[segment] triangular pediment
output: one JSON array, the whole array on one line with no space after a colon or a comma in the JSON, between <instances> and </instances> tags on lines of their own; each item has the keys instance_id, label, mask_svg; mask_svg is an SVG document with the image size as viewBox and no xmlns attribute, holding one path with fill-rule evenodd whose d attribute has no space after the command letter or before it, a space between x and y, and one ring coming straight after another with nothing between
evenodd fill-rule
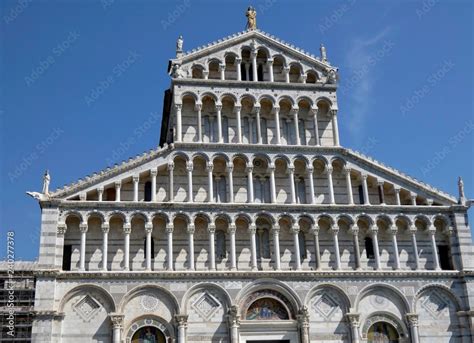
<instances>
[{"instance_id":1,"label":"triangular pediment","mask_svg":"<svg viewBox=\"0 0 474 343\"><path fill-rule=\"evenodd\" d=\"M212 60L225 64L226 56L231 55L242 57L241 53L243 49L250 49L256 51L263 50L266 54L267 58L274 59L282 56L285 66L289 66L295 63L301 65L303 75L310 70L317 72L321 77L332 69L338 70L335 66L331 66L329 62L318 57L313 54L286 42L274 36L259 30L251 30L238 33L186 52L182 54L178 54L177 58L171 60L170 67L176 64L180 65L184 71L188 72L190 68L196 65L206 68Z\"/></svg>"}]
</instances>

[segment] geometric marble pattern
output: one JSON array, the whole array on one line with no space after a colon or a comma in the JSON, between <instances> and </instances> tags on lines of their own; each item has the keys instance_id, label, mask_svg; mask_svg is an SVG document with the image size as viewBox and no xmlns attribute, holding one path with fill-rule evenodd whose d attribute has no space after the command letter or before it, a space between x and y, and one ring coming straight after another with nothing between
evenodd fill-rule
<instances>
[{"instance_id":1,"label":"geometric marble pattern","mask_svg":"<svg viewBox=\"0 0 474 343\"><path fill-rule=\"evenodd\" d=\"M213 296L206 292L206 293L203 294L191 305L204 320L209 320L220 307L220 304L218 300L213 297Z\"/></svg>"},{"instance_id":2,"label":"geometric marble pattern","mask_svg":"<svg viewBox=\"0 0 474 343\"><path fill-rule=\"evenodd\" d=\"M87 294L86 296L74 305L73 308L74 311L79 314L79 315L85 322L89 322L99 310L100 310L101 306L97 301Z\"/></svg>"},{"instance_id":3,"label":"geometric marble pattern","mask_svg":"<svg viewBox=\"0 0 474 343\"><path fill-rule=\"evenodd\" d=\"M449 308L449 302L440 294L436 290L432 290L425 298L420 305L435 319L439 319L442 315L446 313Z\"/></svg>"},{"instance_id":4,"label":"geometric marble pattern","mask_svg":"<svg viewBox=\"0 0 474 343\"><path fill-rule=\"evenodd\" d=\"M329 320L338 307L338 302L327 292L326 292L313 303L313 308L327 320Z\"/></svg>"},{"instance_id":5,"label":"geometric marble pattern","mask_svg":"<svg viewBox=\"0 0 474 343\"><path fill-rule=\"evenodd\" d=\"M159 303L158 298L151 294L146 294L141 297L141 305L144 310L150 312L156 310L156 307L157 309Z\"/></svg>"}]
</instances>

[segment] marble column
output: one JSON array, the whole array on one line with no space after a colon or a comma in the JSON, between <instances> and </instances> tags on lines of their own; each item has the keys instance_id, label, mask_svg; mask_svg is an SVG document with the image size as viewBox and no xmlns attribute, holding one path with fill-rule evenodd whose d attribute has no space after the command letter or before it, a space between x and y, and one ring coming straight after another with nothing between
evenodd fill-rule
<instances>
[{"instance_id":1,"label":"marble column","mask_svg":"<svg viewBox=\"0 0 474 343\"><path fill-rule=\"evenodd\" d=\"M320 229L317 223L311 231L314 237L315 257L315 264L316 270L320 270L321 268L321 256L320 252L319 235L319 231Z\"/></svg>"},{"instance_id":2,"label":"marble column","mask_svg":"<svg viewBox=\"0 0 474 343\"><path fill-rule=\"evenodd\" d=\"M115 186L116 196L115 200L116 202L120 202L121 200L121 181L115 181Z\"/></svg>"},{"instance_id":3,"label":"marble column","mask_svg":"<svg viewBox=\"0 0 474 343\"><path fill-rule=\"evenodd\" d=\"M139 182L139 177L138 175L134 175L132 178L133 184L133 200L134 202L138 202L138 198L139 188L138 190Z\"/></svg>"},{"instance_id":4,"label":"marble column","mask_svg":"<svg viewBox=\"0 0 474 343\"><path fill-rule=\"evenodd\" d=\"M273 59L268 59L267 62L267 69L269 77L268 81L270 82L274 82L273 71Z\"/></svg>"},{"instance_id":5,"label":"marble column","mask_svg":"<svg viewBox=\"0 0 474 343\"><path fill-rule=\"evenodd\" d=\"M228 231L230 238L231 251L230 252L230 269L233 271L237 270L236 249L236 241L235 237L236 231L236 225L232 222L229 226Z\"/></svg>"},{"instance_id":6,"label":"marble column","mask_svg":"<svg viewBox=\"0 0 474 343\"><path fill-rule=\"evenodd\" d=\"M254 201L253 182L253 166L250 162L249 164L248 162L246 170L247 171L248 187L248 200L247 198L248 203L253 203Z\"/></svg>"},{"instance_id":7,"label":"marble column","mask_svg":"<svg viewBox=\"0 0 474 343\"><path fill-rule=\"evenodd\" d=\"M280 231L280 227L278 224L274 224L273 228L272 229L273 236L274 254L274 269L277 270L281 270L281 265L280 248L279 235Z\"/></svg>"},{"instance_id":8,"label":"marble column","mask_svg":"<svg viewBox=\"0 0 474 343\"><path fill-rule=\"evenodd\" d=\"M112 342L115 343L121 343L122 341L121 336L121 332L123 328L123 323L124 315L122 315L115 313L111 313L110 312L109 317L112 323L112 329L113 335Z\"/></svg>"},{"instance_id":9,"label":"marble column","mask_svg":"<svg viewBox=\"0 0 474 343\"><path fill-rule=\"evenodd\" d=\"M222 121L222 117L221 113L222 111L222 107L223 107L221 103L217 103L216 105L217 115L218 134L218 140L216 140L220 143L223 143L223 138Z\"/></svg>"},{"instance_id":10,"label":"marble column","mask_svg":"<svg viewBox=\"0 0 474 343\"><path fill-rule=\"evenodd\" d=\"M417 195L415 193L411 192L410 191L411 205L413 206L417 206L416 201Z\"/></svg>"},{"instance_id":11,"label":"marble column","mask_svg":"<svg viewBox=\"0 0 474 343\"><path fill-rule=\"evenodd\" d=\"M239 105L235 105L234 108L235 114L236 112L237 126L237 139L239 144L243 143L242 142L242 133L241 114L241 106Z\"/></svg>"},{"instance_id":12,"label":"marble column","mask_svg":"<svg viewBox=\"0 0 474 343\"><path fill-rule=\"evenodd\" d=\"M298 325L300 329L301 339L301 343L310 343L310 335L309 331L310 327L310 316L308 307L305 304L300 310L297 316Z\"/></svg>"},{"instance_id":13,"label":"marble column","mask_svg":"<svg viewBox=\"0 0 474 343\"><path fill-rule=\"evenodd\" d=\"M126 271L130 270L130 259L129 261L130 253L130 242L131 226L130 222L125 222L123 226L124 240L124 270L126 270Z\"/></svg>"},{"instance_id":14,"label":"marble column","mask_svg":"<svg viewBox=\"0 0 474 343\"><path fill-rule=\"evenodd\" d=\"M252 51L251 54L252 65L253 81L256 82L258 81L257 61L257 51Z\"/></svg>"},{"instance_id":15,"label":"marble column","mask_svg":"<svg viewBox=\"0 0 474 343\"><path fill-rule=\"evenodd\" d=\"M336 270L340 270L341 268L340 254L338 236L339 228L336 223L335 225L332 226L331 231L333 236L334 246L334 251L336 263Z\"/></svg>"},{"instance_id":16,"label":"marble column","mask_svg":"<svg viewBox=\"0 0 474 343\"><path fill-rule=\"evenodd\" d=\"M380 205L385 205L384 186L384 181L378 181L377 184L378 185L379 199Z\"/></svg>"},{"instance_id":17,"label":"marble column","mask_svg":"<svg viewBox=\"0 0 474 343\"><path fill-rule=\"evenodd\" d=\"M150 221L145 224L146 242L146 252L145 256L146 262L146 270L151 272L152 268L152 237L153 225Z\"/></svg>"},{"instance_id":18,"label":"marble column","mask_svg":"<svg viewBox=\"0 0 474 343\"><path fill-rule=\"evenodd\" d=\"M351 232L353 237L354 251L355 262L355 266L357 270L361 269L360 252L359 233L359 228L356 224L352 224L351 228Z\"/></svg>"},{"instance_id":19,"label":"marble column","mask_svg":"<svg viewBox=\"0 0 474 343\"><path fill-rule=\"evenodd\" d=\"M396 200L396 205L399 206L401 205L400 194L400 192L401 188L395 186L394 189Z\"/></svg>"},{"instance_id":20,"label":"marble column","mask_svg":"<svg viewBox=\"0 0 474 343\"><path fill-rule=\"evenodd\" d=\"M250 65L249 63L245 63L245 69L246 77L246 81L250 81Z\"/></svg>"},{"instance_id":21,"label":"marble column","mask_svg":"<svg viewBox=\"0 0 474 343\"><path fill-rule=\"evenodd\" d=\"M98 201L101 202L103 201L103 195L104 189L103 187L99 187L97 190L98 194Z\"/></svg>"},{"instance_id":22,"label":"marble column","mask_svg":"<svg viewBox=\"0 0 474 343\"><path fill-rule=\"evenodd\" d=\"M286 83L290 83L290 75L289 77L290 68L285 66L282 71L284 73L285 77L285 81Z\"/></svg>"},{"instance_id":23,"label":"marble column","mask_svg":"<svg viewBox=\"0 0 474 343\"><path fill-rule=\"evenodd\" d=\"M299 236L300 228L298 224L294 224L291 231L292 231L293 238L294 244L294 253L293 253L295 261L295 269L297 270L301 270L301 256L299 242Z\"/></svg>"},{"instance_id":24,"label":"marble column","mask_svg":"<svg viewBox=\"0 0 474 343\"><path fill-rule=\"evenodd\" d=\"M81 271L85 271L85 264L86 244L86 239L88 228L88 227L87 223L80 223L79 228L81 233L80 248L80 265L79 270Z\"/></svg>"},{"instance_id":25,"label":"marble column","mask_svg":"<svg viewBox=\"0 0 474 343\"><path fill-rule=\"evenodd\" d=\"M174 202L174 162L169 162L167 167L169 175L169 200L170 202Z\"/></svg>"},{"instance_id":26,"label":"marble column","mask_svg":"<svg viewBox=\"0 0 474 343\"><path fill-rule=\"evenodd\" d=\"M316 146L320 146L319 128L318 121L318 110L320 110L316 107L314 108L312 108L314 125L314 130L315 144Z\"/></svg>"},{"instance_id":27,"label":"marble column","mask_svg":"<svg viewBox=\"0 0 474 343\"><path fill-rule=\"evenodd\" d=\"M326 172L328 180L328 188L330 204L335 204L335 200L333 182L332 175L333 171L333 167L330 165L326 167Z\"/></svg>"},{"instance_id":28,"label":"marble column","mask_svg":"<svg viewBox=\"0 0 474 343\"><path fill-rule=\"evenodd\" d=\"M186 331L187 327L188 315L175 315L175 320L177 324L178 328L178 343L186 343Z\"/></svg>"},{"instance_id":29,"label":"marble column","mask_svg":"<svg viewBox=\"0 0 474 343\"><path fill-rule=\"evenodd\" d=\"M108 235L110 227L108 222L104 222L101 226L101 229L103 233L103 239L102 258L102 270L107 272L108 268Z\"/></svg>"},{"instance_id":30,"label":"marble column","mask_svg":"<svg viewBox=\"0 0 474 343\"><path fill-rule=\"evenodd\" d=\"M237 58L235 59L235 63L234 65L236 66L237 74L237 80L240 81L242 80L241 69L241 64L242 60L241 58Z\"/></svg>"},{"instance_id":31,"label":"marble column","mask_svg":"<svg viewBox=\"0 0 474 343\"><path fill-rule=\"evenodd\" d=\"M229 328L231 336L231 338L230 342L233 343L239 343L239 334L240 320L239 309L237 305L232 305L229 310L227 316Z\"/></svg>"},{"instance_id":32,"label":"marble column","mask_svg":"<svg viewBox=\"0 0 474 343\"><path fill-rule=\"evenodd\" d=\"M216 228L214 224L209 224L208 226L209 240L209 249L208 258L209 266L209 270L214 271L216 270L215 255L215 234Z\"/></svg>"},{"instance_id":33,"label":"marble column","mask_svg":"<svg viewBox=\"0 0 474 343\"><path fill-rule=\"evenodd\" d=\"M291 198L292 204L296 204L296 194L295 189L294 170L294 165L290 164L288 167L288 171L290 180L289 179L290 183Z\"/></svg>"},{"instance_id":34,"label":"marble column","mask_svg":"<svg viewBox=\"0 0 474 343\"><path fill-rule=\"evenodd\" d=\"M256 271L258 269L257 266L257 258L256 239L256 225L252 223L249 227L250 236L251 240L251 265L252 271Z\"/></svg>"},{"instance_id":35,"label":"marble column","mask_svg":"<svg viewBox=\"0 0 474 343\"><path fill-rule=\"evenodd\" d=\"M173 269L173 233L174 229L173 224L169 223L168 223L166 227L167 239L167 270L172 271Z\"/></svg>"},{"instance_id":36,"label":"marble column","mask_svg":"<svg viewBox=\"0 0 474 343\"><path fill-rule=\"evenodd\" d=\"M367 181L368 175L366 174L361 174L362 184L363 190L364 204L366 205L370 205L368 187Z\"/></svg>"},{"instance_id":37,"label":"marble column","mask_svg":"<svg viewBox=\"0 0 474 343\"><path fill-rule=\"evenodd\" d=\"M234 196L233 177L233 170L234 166L232 162L228 162L227 165L228 186L229 196L229 203L234 203Z\"/></svg>"},{"instance_id":38,"label":"marble column","mask_svg":"<svg viewBox=\"0 0 474 343\"><path fill-rule=\"evenodd\" d=\"M214 202L214 198L213 179L213 164L212 162L208 162L206 168L207 173L208 171L208 201L209 203L213 203Z\"/></svg>"},{"instance_id":39,"label":"marble column","mask_svg":"<svg viewBox=\"0 0 474 343\"><path fill-rule=\"evenodd\" d=\"M419 270L420 265L419 262L419 257L418 252L416 235L417 229L415 225L413 224L411 225L410 226L410 231L412 242L413 253L415 261L415 269L418 270Z\"/></svg>"},{"instance_id":40,"label":"marble column","mask_svg":"<svg viewBox=\"0 0 474 343\"><path fill-rule=\"evenodd\" d=\"M280 119L279 115L280 109L280 107L278 106L274 106L273 108L275 116L275 130L276 140L276 144L279 145L281 144L281 138Z\"/></svg>"},{"instance_id":41,"label":"marble column","mask_svg":"<svg viewBox=\"0 0 474 343\"><path fill-rule=\"evenodd\" d=\"M390 229L391 234L392 238L393 251L395 268L397 270L401 269L400 268L400 263L398 245L397 238L398 228L396 225L392 225Z\"/></svg>"},{"instance_id":42,"label":"marble column","mask_svg":"<svg viewBox=\"0 0 474 343\"><path fill-rule=\"evenodd\" d=\"M151 182L151 200L152 202L156 202L157 200L157 191L156 187L157 183L156 184L157 179L157 175L158 171L157 168L154 168L150 170Z\"/></svg>"},{"instance_id":43,"label":"marble column","mask_svg":"<svg viewBox=\"0 0 474 343\"><path fill-rule=\"evenodd\" d=\"M226 68L225 64L219 64L220 79L223 80L225 80L225 66Z\"/></svg>"},{"instance_id":44,"label":"marble column","mask_svg":"<svg viewBox=\"0 0 474 343\"><path fill-rule=\"evenodd\" d=\"M195 227L193 223L189 224L187 228L188 238L188 269L194 272L195 268L194 245L194 239Z\"/></svg>"},{"instance_id":45,"label":"marble column","mask_svg":"<svg viewBox=\"0 0 474 343\"><path fill-rule=\"evenodd\" d=\"M348 198L348 203L349 205L353 205L354 204L352 187L351 176L351 168L346 166L344 168L346 179L346 183Z\"/></svg>"},{"instance_id":46,"label":"marble column","mask_svg":"<svg viewBox=\"0 0 474 343\"><path fill-rule=\"evenodd\" d=\"M176 131L176 140L177 142L181 142L182 140L182 116L181 114L182 104L175 104L176 118L176 122L177 126Z\"/></svg>"},{"instance_id":47,"label":"marble column","mask_svg":"<svg viewBox=\"0 0 474 343\"><path fill-rule=\"evenodd\" d=\"M376 224L373 224L371 228L371 234L373 242L374 251L375 259L375 268L376 270L380 270L381 266L380 259L379 245L378 240L378 228Z\"/></svg>"},{"instance_id":48,"label":"marble column","mask_svg":"<svg viewBox=\"0 0 474 343\"><path fill-rule=\"evenodd\" d=\"M197 140L200 144L202 141L202 103L198 102L195 106L195 111L197 111Z\"/></svg>"},{"instance_id":49,"label":"marble column","mask_svg":"<svg viewBox=\"0 0 474 343\"><path fill-rule=\"evenodd\" d=\"M435 238L436 232L436 228L434 225L430 225L428 232L429 230L429 232L432 248L433 267L435 270L439 270L441 269L440 266L439 257L437 252L437 248L436 237Z\"/></svg>"},{"instance_id":50,"label":"marble column","mask_svg":"<svg viewBox=\"0 0 474 343\"><path fill-rule=\"evenodd\" d=\"M268 166L268 169L270 173L270 187L271 199L271 203L276 203L276 193L275 174L275 165L274 163L270 163Z\"/></svg>"},{"instance_id":51,"label":"marble column","mask_svg":"<svg viewBox=\"0 0 474 343\"><path fill-rule=\"evenodd\" d=\"M418 314L412 313L407 313L406 316L409 328L410 328L411 340L412 343L419 343L419 339L418 326L419 325L418 320Z\"/></svg>"},{"instance_id":52,"label":"marble column","mask_svg":"<svg viewBox=\"0 0 474 343\"><path fill-rule=\"evenodd\" d=\"M339 146L340 145L339 140L339 136L337 118L337 110L331 110L332 118L332 123L333 137L333 141L335 146Z\"/></svg>"},{"instance_id":53,"label":"marble column","mask_svg":"<svg viewBox=\"0 0 474 343\"><path fill-rule=\"evenodd\" d=\"M256 117L257 127L257 142L258 144L262 144L263 140L262 139L261 118L260 111L261 111L261 107L256 105L255 104L254 109Z\"/></svg>"},{"instance_id":54,"label":"marble column","mask_svg":"<svg viewBox=\"0 0 474 343\"><path fill-rule=\"evenodd\" d=\"M186 164L187 173L188 179L188 202L192 203L193 201L193 163L192 161L188 161Z\"/></svg>"},{"instance_id":55,"label":"marble column","mask_svg":"<svg viewBox=\"0 0 474 343\"><path fill-rule=\"evenodd\" d=\"M299 118L298 113L299 109L297 107L291 109L289 113L293 115L294 125L295 131L296 145L301 145L301 143L299 131Z\"/></svg>"},{"instance_id":56,"label":"marble column","mask_svg":"<svg viewBox=\"0 0 474 343\"><path fill-rule=\"evenodd\" d=\"M360 318L360 314L358 313L347 313L346 316L348 320L349 324L350 322L352 340L350 341L353 343L359 343L360 341L359 334Z\"/></svg>"},{"instance_id":57,"label":"marble column","mask_svg":"<svg viewBox=\"0 0 474 343\"><path fill-rule=\"evenodd\" d=\"M314 168L312 165L308 165L306 169L309 183L310 193L310 203L312 204L316 204L316 199L314 189Z\"/></svg>"}]
</instances>

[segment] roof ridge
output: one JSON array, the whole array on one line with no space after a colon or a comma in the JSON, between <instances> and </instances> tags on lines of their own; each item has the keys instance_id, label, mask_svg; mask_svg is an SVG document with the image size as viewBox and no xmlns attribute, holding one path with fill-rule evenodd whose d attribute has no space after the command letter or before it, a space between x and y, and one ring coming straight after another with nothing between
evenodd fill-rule
<instances>
[{"instance_id":1,"label":"roof ridge","mask_svg":"<svg viewBox=\"0 0 474 343\"><path fill-rule=\"evenodd\" d=\"M362 158L372 163L374 163L381 167L396 173L412 182L416 183L423 187L427 188L431 191L435 192L456 202L458 200L454 196L431 185L419 180L418 179L403 172L380 161L379 161L372 157L364 154L361 152L347 148L348 152L353 154L360 158Z\"/></svg>"},{"instance_id":2,"label":"roof ridge","mask_svg":"<svg viewBox=\"0 0 474 343\"><path fill-rule=\"evenodd\" d=\"M51 193L51 197L55 197L60 196L69 191L71 191L79 188L83 185L87 183L92 183L106 178L117 173L121 172L128 167L156 157L158 155L166 150L170 149L173 146L165 144L163 147L158 147L144 152L121 162L122 163L117 163L112 166L108 166L104 169L97 172L93 172L92 175L88 175L83 178L81 178L76 181L62 186L56 189Z\"/></svg>"}]
</instances>

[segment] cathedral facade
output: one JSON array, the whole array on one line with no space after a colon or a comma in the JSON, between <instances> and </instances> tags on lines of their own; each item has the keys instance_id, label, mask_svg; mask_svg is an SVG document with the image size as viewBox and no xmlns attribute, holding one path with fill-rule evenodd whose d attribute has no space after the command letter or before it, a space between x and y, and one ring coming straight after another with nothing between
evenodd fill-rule
<instances>
[{"instance_id":1,"label":"cathedral facade","mask_svg":"<svg viewBox=\"0 0 474 343\"><path fill-rule=\"evenodd\" d=\"M49 193L47 185L39 197L42 214L41 246L37 271L33 342L184 342L273 343L346 342L472 342L474 309L473 250L467 215L468 206L461 187L458 199L368 157L340 145L337 94L338 70L327 59L325 47L317 57L259 30L249 18L250 29L188 52L183 52L183 38L178 38L176 56L168 63L172 86L165 92L160 147Z\"/></svg>"}]
</instances>

